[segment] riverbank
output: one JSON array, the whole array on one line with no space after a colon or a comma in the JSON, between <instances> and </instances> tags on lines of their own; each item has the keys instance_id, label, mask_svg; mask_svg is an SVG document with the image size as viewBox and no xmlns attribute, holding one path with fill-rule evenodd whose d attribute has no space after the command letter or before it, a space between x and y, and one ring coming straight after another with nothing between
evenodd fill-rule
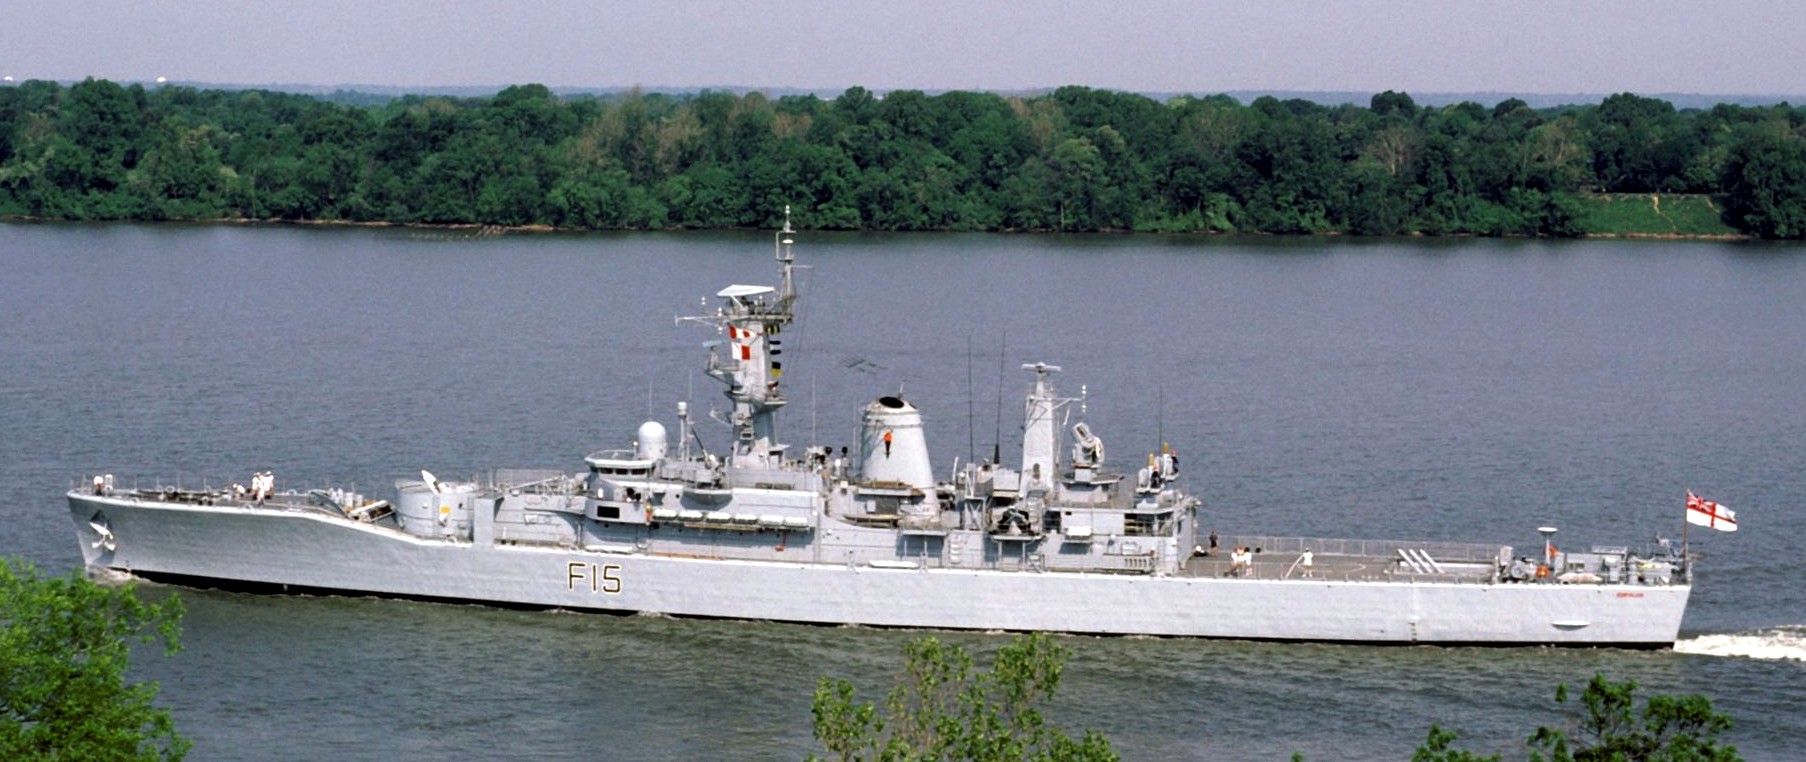
<instances>
[{"instance_id":1,"label":"riverbank","mask_svg":"<svg viewBox=\"0 0 1806 762\"><path fill-rule=\"evenodd\" d=\"M1756 238L1724 224L1719 203L1707 194L1592 194L1582 197L1583 211L1581 239L1738 241ZM472 222L442 223L373 220L222 217L212 218L105 221L159 224L208 224L262 226L319 226L372 228L400 228L456 233L463 237L481 237L511 233L573 233L601 231L590 228L553 226L545 224L503 225ZM1294 237L1304 238L1354 236L1344 231L1296 234L1259 232L1103 230L1090 234L1140 234L1144 235ZM88 223L97 221L0 214L0 222L51 223ZM746 230L739 227L666 227L661 232ZM1437 235L1414 233L1407 238L1477 238L1470 233ZM1055 234L1063 231L1028 229L994 231L1000 234ZM891 232L871 229L851 232ZM1529 236L1510 235L1500 237L1521 238ZM619 233L632 229L609 229Z\"/></svg>"}]
</instances>

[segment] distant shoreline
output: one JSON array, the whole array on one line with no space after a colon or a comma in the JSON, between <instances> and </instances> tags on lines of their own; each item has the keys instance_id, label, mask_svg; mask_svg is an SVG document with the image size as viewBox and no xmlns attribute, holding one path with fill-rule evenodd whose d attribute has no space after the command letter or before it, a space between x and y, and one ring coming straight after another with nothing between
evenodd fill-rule
<instances>
[{"instance_id":1,"label":"distant shoreline","mask_svg":"<svg viewBox=\"0 0 1806 762\"><path fill-rule=\"evenodd\" d=\"M110 224L272 226L367 228L399 228L426 231L469 231L472 237L521 233L533 234L618 233L754 232L766 229L741 227L707 228L674 227L651 229L612 229L564 228L548 225L505 225L474 223L433 223L388 221L259 219L238 217L228 218L158 220L77 220L16 215L0 215L0 223L96 225ZM1328 238L1367 239L1406 238L1430 240L1441 239L1563 240L1563 237L1514 235L1484 236L1466 233L1436 235L1413 233L1390 236L1359 236L1340 231L1309 233L1102 230L1098 231L1012 230L980 231L895 231L879 229L855 230L812 230L807 232L844 233L952 233L1000 235L1168 236L1222 238ZM1742 234L1696 234L1629 232L1590 232L1568 238L1574 240L1750 241L1760 240L1757 236Z\"/></svg>"},{"instance_id":2,"label":"distant shoreline","mask_svg":"<svg viewBox=\"0 0 1806 762\"><path fill-rule=\"evenodd\" d=\"M1537 110L1522 100L1427 107L1396 90L1374 94L1366 107L1260 97L1245 105L1228 95L1166 100L1072 85L1034 96L849 89L834 98L705 92L686 97L630 92L614 98L562 98L543 85L514 85L482 100L416 96L361 106L284 93L128 87L87 79L65 89L51 82L0 90L0 135L18 136L1 157L0 214L58 219L388 225L457 231L712 230L776 227L791 207L798 228L837 231L1104 232L1510 238L1806 239L1806 141L1793 132L1806 108L1717 106L1708 111L1678 110L1668 101L1621 92L1593 105Z\"/></svg>"}]
</instances>

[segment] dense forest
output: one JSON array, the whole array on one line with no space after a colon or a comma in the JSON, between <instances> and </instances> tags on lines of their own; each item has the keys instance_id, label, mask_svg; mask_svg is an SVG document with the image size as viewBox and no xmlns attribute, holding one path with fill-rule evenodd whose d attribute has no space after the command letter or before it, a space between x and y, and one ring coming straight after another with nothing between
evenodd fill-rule
<instances>
[{"instance_id":1,"label":"dense forest","mask_svg":"<svg viewBox=\"0 0 1806 762\"><path fill-rule=\"evenodd\" d=\"M1223 95L1158 101L1131 93L1072 86L1033 96L849 89L834 99L713 92L561 98L540 84L510 87L490 98L406 97L379 103L344 103L282 92L129 86L92 79L70 86L37 80L0 88L0 215L71 220L321 220L620 229L771 227L788 203L801 226L824 229L1220 232L1567 236L1591 233L1587 200L1617 194L1700 194L1729 230L1770 238L1806 238L1806 108L1734 106L1679 110L1666 101L1624 93L1591 104L1532 110L1519 100L1420 108L1407 93L1381 92L1365 108L1261 97L1246 105Z\"/></svg>"}]
</instances>

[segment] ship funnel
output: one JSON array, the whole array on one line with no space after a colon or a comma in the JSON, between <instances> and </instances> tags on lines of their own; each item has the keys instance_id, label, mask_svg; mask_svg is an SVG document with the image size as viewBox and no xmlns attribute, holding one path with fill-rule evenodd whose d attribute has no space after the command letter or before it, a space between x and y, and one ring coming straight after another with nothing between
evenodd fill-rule
<instances>
[{"instance_id":1,"label":"ship funnel","mask_svg":"<svg viewBox=\"0 0 1806 762\"><path fill-rule=\"evenodd\" d=\"M913 404L895 396L884 396L869 404L863 411L860 442L861 476L866 483L899 483L925 490L933 489L934 483L920 412Z\"/></svg>"},{"instance_id":2,"label":"ship funnel","mask_svg":"<svg viewBox=\"0 0 1806 762\"><path fill-rule=\"evenodd\" d=\"M665 458L668 446L667 433L663 425L655 421L648 421L643 423L638 427L636 435L636 458L644 460L649 459L653 460Z\"/></svg>"}]
</instances>

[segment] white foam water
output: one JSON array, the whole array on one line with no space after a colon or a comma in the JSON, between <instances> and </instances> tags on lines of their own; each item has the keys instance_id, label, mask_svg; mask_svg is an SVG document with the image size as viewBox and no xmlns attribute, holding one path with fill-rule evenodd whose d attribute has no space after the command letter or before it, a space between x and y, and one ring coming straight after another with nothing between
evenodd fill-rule
<instances>
[{"instance_id":1,"label":"white foam water","mask_svg":"<svg viewBox=\"0 0 1806 762\"><path fill-rule=\"evenodd\" d=\"M1740 657L1763 660L1782 660L1806 662L1806 625L1792 625L1745 633L1725 634L1709 634L1679 641L1675 645L1675 651L1682 653L1702 655Z\"/></svg>"}]
</instances>

